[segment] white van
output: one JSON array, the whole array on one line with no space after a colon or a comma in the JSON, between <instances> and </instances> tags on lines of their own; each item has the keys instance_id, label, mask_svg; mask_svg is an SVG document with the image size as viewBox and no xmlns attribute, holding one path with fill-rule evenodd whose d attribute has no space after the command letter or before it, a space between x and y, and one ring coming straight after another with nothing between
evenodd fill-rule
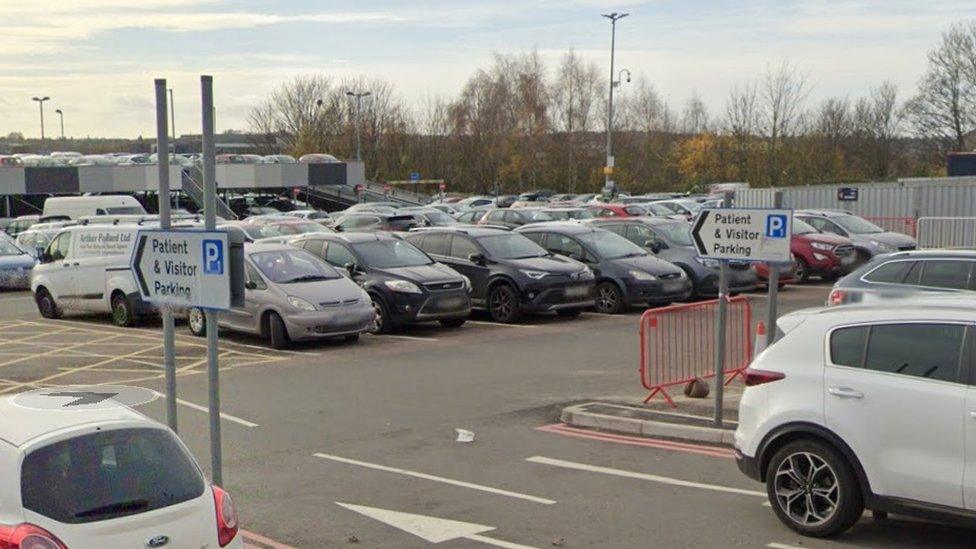
<instances>
[{"instance_id":1,"label":"white van","mask_svg":"<svg viewBox=\"0 0 976 549\"><path fill-rule=\"evenodd\" d=\"M126 195L106 195L102 196L56 197L47 198L44 204L42 217L63 216L73 220L77 220L82 217L100 215L146 215L146 210L134 197Z\"/></svg>"},{"instance_id":2,"label":"white van","mask_svg":"<svg viewBox=\"0 0 976 549\"><path fill-rule=\"evenodd\" d=\"M111 313L115 323L120 326L130 326L136 323L141 315L153 313L153 307L142 301L129 263L137 234L141 227L137 225L80 225L65 228L55 236L40 258L40 263L32 271L31 286L40 314L46 318L59 318L64 310L98 313Z\"/></svg>"}]
</instances>

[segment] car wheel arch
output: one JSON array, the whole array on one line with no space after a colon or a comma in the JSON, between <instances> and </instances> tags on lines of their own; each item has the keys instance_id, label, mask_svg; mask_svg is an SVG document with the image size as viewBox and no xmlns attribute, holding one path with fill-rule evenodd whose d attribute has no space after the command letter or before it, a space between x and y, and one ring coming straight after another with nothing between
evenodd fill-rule
<instances>
[{"instance_id":1,"label":"car wheel arch","mask_svg":"<svg viewBox=\"0 0 976 549\"><path fill-rule=\"evenodd\" d=\"M493 288L501 284L506 284L510 286L519 294L522 294L519 286L514 279L507 275L501 274L497 274L489 279L486 289L486 298Z\"/></svg>"},{"instance_id":2,"label":"car wheel arch","mask_svg":"<svg viewBox=\"0 0 976 549\"><path fill-rule=\"evenodd\" d=\"M836 449L844 458L853 469L862 491L866 498L873 495L867 475L860 461L852 449L836 434L827 428L813 423L803 422L795 422L782 425L774 429L763 438L756 453L760 478L761 482L765 482L770 461L777 451L785 445L793 441L803 439L815 439Z\"/></svg>"}]
</instances>

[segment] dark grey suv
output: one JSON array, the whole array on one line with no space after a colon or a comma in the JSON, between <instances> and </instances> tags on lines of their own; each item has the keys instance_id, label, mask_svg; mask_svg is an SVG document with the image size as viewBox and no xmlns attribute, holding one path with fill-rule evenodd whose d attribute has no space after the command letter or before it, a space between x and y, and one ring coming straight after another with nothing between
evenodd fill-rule
<instances>
[{"instance_id":1,"label":"dark grey suv","mask_svg":"<svg viewBox=\"0 0 976 549\"><path fill-rule=\"evenodd\" d=\"M828 299L828 305L859 303L888 299L894 299L927 292L947 293L957 291L976 291L976 251L962 251L933 250L929 251L912 251L880 255L843 278L836 283Z\"/></svg>"}]
</instances>

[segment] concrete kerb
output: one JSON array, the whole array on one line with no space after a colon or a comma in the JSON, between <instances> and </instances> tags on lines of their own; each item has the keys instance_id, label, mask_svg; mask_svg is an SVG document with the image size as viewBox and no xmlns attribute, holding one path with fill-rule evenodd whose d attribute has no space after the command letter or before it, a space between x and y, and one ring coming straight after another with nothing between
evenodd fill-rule
<instances>
[{"instance_id":1,"label":"concrete kerb","mask_svg":"<svg viewBox=\"0 0 976 549\"><path fill-rule=\"evenodd\" d=\"M636 435L668 438L731 446L733 442L734 422L726 423L733 428L720 429L703 424L708 422L708 418L697 416L661 412L648 409L601 402L591 402L563 408L560 419L563 423L576 427L591 428Z\"/></svg>"}]
</instances>

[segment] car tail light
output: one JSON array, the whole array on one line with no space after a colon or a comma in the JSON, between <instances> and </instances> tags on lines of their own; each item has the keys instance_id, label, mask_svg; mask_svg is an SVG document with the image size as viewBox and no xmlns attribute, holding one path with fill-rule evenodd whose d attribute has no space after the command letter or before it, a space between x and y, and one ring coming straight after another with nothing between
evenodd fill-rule
<instances>
[{"instance_id":1,"label":"car tail light","mask_svg":"<svg viewBox=\"0 0 976 549\"><path fill-rule=\"evenodd\" d=\"M40 527L29 523L24 523L14 526L6 526L0 525L0 549L67 549L67 547L54 535Z\"/></svg>"},{"instance_id":2,"label":"car tail light","mask_svg":"<svg viewBox=\"0 0 976 549\"><path fill-rule=\"evenodd\" d=\"M212 486L215 502L218 533L218 540L220 547L225 547L234 539L238 532L239 527L237 511L232 499L228 493L216 485Z\"/></svg>"},{"instance_id":3,"label":"car tail light","mask_svg":"<svg viewBox=\"0 0 976 549\"><path fill-rule=\"evenodd\" d=\"M745 375L745 385L748 387L756 386L780 380L786 377L784 373L750 368L747 368L744 373Z\"/></svg>"},{"instance_id":4,"label":"car tail light","mask_svg":"<svg viewBox=\"0 0 976 549\"><path fill-rule=\"evenodd\" d=\"M832 306L839 305L843 304L845 300L846 296L846 292L838 289L833 289L829 295L828 300L828 305Z\"/></svg>"}]
</instances>

